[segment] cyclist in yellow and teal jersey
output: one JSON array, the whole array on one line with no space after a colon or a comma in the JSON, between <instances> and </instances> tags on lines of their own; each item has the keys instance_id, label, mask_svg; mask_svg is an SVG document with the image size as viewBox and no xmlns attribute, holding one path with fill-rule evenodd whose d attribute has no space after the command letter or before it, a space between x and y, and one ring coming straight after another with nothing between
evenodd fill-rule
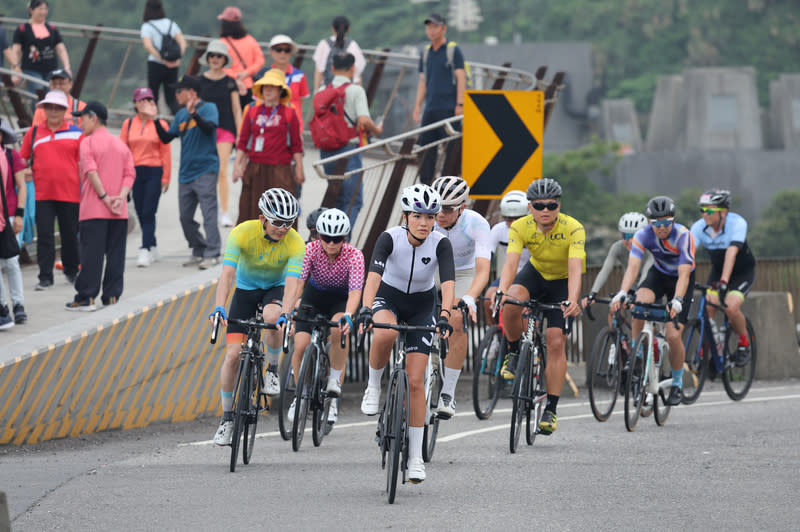
<instances>
[{"instance_id":1,"label":"cyclist in yellow and teal jersey","mask_svg":"<svg viewBox=\"0 0 800 532\"><path fill-rule=\"evenodd\" d=\"M228 236L222 269L216 293L215 306L210 318L218 312L227 328L225 358L220 374L223 418L213 440L218 446L230 445L233 431L233 393L239 361L239 354L246 332L242 326L228 322L228 318L247 319L254 315L259 304L263 305L263 320L284 327L298 299L302 285L300 278L305 251L305 241L292 227L299 210L297 199L285 189L273 188L264 192L257 203L261 214L258 219L246 221L236 226ZM265 335L268 366L264 378L264 393L271 396L279 393L278 363L281 344L281 330L267 330ZM228 315L224 309L234 278L236 285Z\"/></svg>"}]
</instances>

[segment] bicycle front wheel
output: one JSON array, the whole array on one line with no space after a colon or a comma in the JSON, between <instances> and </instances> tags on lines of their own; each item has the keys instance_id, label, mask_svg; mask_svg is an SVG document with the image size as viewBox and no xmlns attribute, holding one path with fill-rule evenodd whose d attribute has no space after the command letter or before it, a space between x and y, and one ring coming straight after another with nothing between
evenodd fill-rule
<instances>
[{"instance_id":1,"label":"bicycle front wheel","mask_svg":"<svg viewBox=\"0 0 800 532\"><path fill-rule=\"evenodd\" d=\"M724 370L722 376L723 384L728 395L731 399L737 401L743 399L747 394L752 384L756 366L756 340L753 326L750 320L746 318L747 339L749 344L749 355L737 353L738 337L729 324L725 337L725 357Z\"/></svg>"},{"instance_id":2,"label":"bicycle front wheel","mask_svg":"<svg viewBox=\"0 0 800 532\"><path fill-rule=\"evenodd\" d=\"M527 402L526 411L526 443L533 446L538 430L538 426L544 412L547 402L547 397L544 373L545 373L545 366L546 354L542 342L538 342L536 349L532 354L533 358L530 365L530 376L528 380L528 395L531 399Z\"/></svg>"},{"instance_id":3,"label":"bicycle front wheel","mask_svg":"<svg viewBox=\"0 0 800 532\"><path fill-rule=\"evenodd\" d=\"M638 422L642 409L646 392L647 375L644 372L645 360L649 355L649 350L652 348L651 343L650 336L645 333L641 333L637 339L635 346L634 352L631 356L631 362L625 396L625 425L627 430L631 432L634 431Z\"/></svg>"},{"instance_id":4,"label":"bicycle front wheel","mask_svg":"<svg viewBox=\"0 0 800 532\"><path fill-rule=\"evenodd\" d=\"M620 379L620 366L622 355L621 350L617 343L617 331L608 327L604 327L596 338L590 359L587 386L589 393L590 405L594 416L598 421L603 422L607 420L613 411L617 398Z\"/></svg>"},{"instance_id":5,"label":"bicycle front wheel","mask_svg":"<svg viewBox=\"0 0 800 532\"><path fill-rule=\"evenodd\" d=\"M386 487L387 499L390 504L394 502L396 493L398 476L401 466L401 453L403 449L406 433L404 429L406 418L406 406L407 374L403 371L394 372L389 387L388 403L386 407L386 421L388 430L386 436L389 440L389 445Z\"/></svg>"},{"instance_id":6,"label":"bicycle front wheel","mask_svg":"<svg viewBox=\"0 0 800 532\"><path fill-rule=\"evenodd\" d=\"M312 387L316 385L313 381L313 368L316 363L317 349L315 345L311 344L306 348L303 356L298 376L295 394L295 410L292 431L292 447L295 452L299 451L304 434L312 392Z\"/></svg>"},{"instance_id":7,"label":"bicycle front wheel","mask_svg":"<svg viewBox=\"0 0 800 532\"><path fill-rule=\"evenodd\" d=\"M293 419L288 419L288 411L295 393L295 388L294 377L291 364L291 355L287 354L283 356L280 373L281 379L277 413L278 417L279 432L283 440L288 441L292 439L292 431Z\"/></svg>"},{"instance_id":8,"label":"bicycle front wheel","mask_svg":"<svg viewBox=\"0 0 800 532\"><path fill-rule=\"evenodd\" d=\"M318 351L316 369L314 373L314 379L313 394L311 404L313 410L312 421L312 439L315 447L320 446L326 433L327 425L327 419L330 408L331 399L326 397L325 391L329 369L328 360L327 356Z\"/></svg>"},{"instance_id":9,"label":"bicycle front wheel","mask_svg":"<svg viewBox=\"0 0 800 532\"><path fill-rule=\"evenodd\" d=\"M522 430L523 419L531 414L527 403L530 399L529 390L529 383L530 371L529 367L530 343L526 341L522 342L512 389L512 411L509 444L510 453L515 453L517 450Z\"/></svg>"},{"instance_id":10,"label":"bicycle front wheel","mask_svg":"<svg viewBox=\"0 0 800 532\"><path fill-rule=\"evenodd\" d=\"M682 404L693 404L698 398L704 386L708 373L708 368L711 355L710 347L701 334L701 322L697 319L691 319L686 326L687 334L684 341L685 353L683 384L682 388L683 392Z\"/></svg>"},{"instance_id":11,"label":"bicycle front wheel","mask_svg":"<svg viewBox=\"0 0 800 532\"><path fill-rule=\"evenodd\" d=\"M672 407L666 404L666 396L668 396L671 386L669 386L665 389L660 387L658 393L653 396L653 413L655 422L659 426L663 426L666 422ZM669 365L669 360L668 353L661 353L662 358L661 365L657 374L658 383L671 378L671 368Z\"/></svg>"},{"instance_id":12,"label":"bicycle front wheel","mask_svg":"<svg viewBox=\"0 0 800 532\"><path fill-rule=\"evenodd\" d=\"M424 462L429 463L432 459L436 442L440 420L436 412L443 382L441 374L443 367L443 363L439 360L438 367L434 367L431 377L430 390L428 396L428 415L423 430L423 439L422 454ZM432 354L428 356L436 356Z\"/></svg>"},{"instance_id":13,"label":"bicycle front wheel","mask_svg":"<svg viewBox=\"0 0 800 532\"><path fill-rule=\"evenodd\" d=\"M252 456L255 440L258 419L260 412L267 409L266 402L266 396L262 395L263 383L263 376L261 364L257 363L251 366L251 377L248 382L252 382L249 395L249 410L244 427L242 456L244 464L249 464ZM262 407L262 400L264 403Z\"/></svg>"},{"instance_id":14,"label":"bicycle front wheel","mask_svg":"<svg viewBox=\"0 0 800 532\"><path fill-rule=\"evenodd\" d=\"M501 328L497 326L492 326L487 330L478 347L473 354L473 384L472 393L474 410L477 417L482 420L489 419L498 401L503 380L499 375L502 362L504 339Z\"/></svg>"},{"instance_id":15,"label":"bicycle front wheel","mask_svg":"<svg viewBox=\"0 0 800 532\"><path fill-rule=\"evenodd\" d=\"M233 410L234 414L234 425L231 443L230 471L235 472L238 455L239 446L249 409L249 382L251 381L250 372L250 355L245 353L242 357L240 361L239 369L236 386L234 391L235 403Z\"/></svg>"}]
</instances>

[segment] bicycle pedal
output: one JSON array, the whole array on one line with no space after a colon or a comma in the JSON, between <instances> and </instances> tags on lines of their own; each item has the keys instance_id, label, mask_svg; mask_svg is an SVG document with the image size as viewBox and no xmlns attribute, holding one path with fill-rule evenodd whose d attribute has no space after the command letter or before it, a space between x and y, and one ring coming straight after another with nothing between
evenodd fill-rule
<instances>
[{"instance_id":1,"label":"bicycle pedal","mask_svg":"<svg viewBox=\"0 0 800 532\"><path fill-rule=\"evenodd\" d=\"M537 434L541 435L546 436L552 435L554 433L551 431L546 431L542 429L537 429Z\"/></svg>"}]
</instances>

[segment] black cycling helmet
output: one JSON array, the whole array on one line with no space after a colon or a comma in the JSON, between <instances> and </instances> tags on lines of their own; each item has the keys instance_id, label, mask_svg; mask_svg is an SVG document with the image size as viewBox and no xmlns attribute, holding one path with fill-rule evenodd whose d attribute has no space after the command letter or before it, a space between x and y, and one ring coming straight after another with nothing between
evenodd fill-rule
<instances>
[{"instance_id":1,"label":"black cycling helmet","mask_svg":"<svg viewBox=\"0 0 800 532\"><path fill-rule=\"evenodd\" d=\"M321 213L328 209L324 207L319 207L311 212L306 219L306 226L309 231L316 230L316 223Z\"/></svg>"},{"instance_id":2,"label":"black cycling helmet","mask_svg":"<svg viewBox=\"0 0 800 532\"><path fill-rule=\"evenodd\" d=\"M699 205L712 205L717 207L728 208L730 207L731 198L731 194L729 190L713 188L706 191L701 195L698 201Z\"/></svg>"},{"instance_id":3,"label":"black cycling helmet","mask_svg":"<svg viewBox=\"0 0 800 532\"><path fill-rule=\"evenodd\" d=\"M559 183L555 179L549 178L542 178L533 181L527 190L526 196L529 201L544 199L560 199L562 193L562 189Z\"/></svg>"},{"instance_id":4,"label":"black cycling helmet","mask_svg":"<svg viewBox=\"0 0 800 532\"><path fill-rule=\"evenodd\" d=\"M650 219L665 217L674 217L676 210L675 202L670 198L666 196L656 196L649 200L644 214Z\"/></svg>"}]
</instances>

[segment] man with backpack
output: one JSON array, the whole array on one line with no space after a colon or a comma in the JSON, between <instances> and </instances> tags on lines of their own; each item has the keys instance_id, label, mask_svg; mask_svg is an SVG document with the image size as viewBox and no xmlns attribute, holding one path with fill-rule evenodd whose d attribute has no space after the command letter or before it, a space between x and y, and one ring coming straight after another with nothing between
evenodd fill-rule
<instances>
[{"instance_id":1,"label":"man with backpack","mask_svg":"<svg viewBox=\"0 0 800 532\"><path fill-rule=\"evenodd\" d=\"M333 78L331 83L322 87L313 98L314 115L309 125L315 145L320 149L320 157L324 159L359 147L351 140L359 137L367 137L361 133L379 135L383 132L382 124L377 124L371 119L365 90L360 86L353 83L355 68L355 57L346 51L335 54L332 64ZM343 181L334 207L348 213L351 229L363 204L362 195L361 173L352 174ZM348 157L346 172L362 169L361 153ZM335 172L336 162L324 165L325 174L331 175Z\"/></svg>"},{"instance_id":2,"label":"man with backpack","mask_svg":"<svg viewBox=\"0 0 800 532\"><path fill-rule=\"evenodd\" d=\"M454 43L446 39L446 21L442 15L433 12L425 21L426 34L431 42L424 51L420 59L419 68L420 75L413 115L413 120L424 126L444 119L463 114L466 83L466 77L464 57L459 47ZM425 184L431 184L436 170L436 148L422 151L420 165L420 181ZM447 136L444 127L421 133L418 143L421 147Z\"/></svg>"}]
</instances>

